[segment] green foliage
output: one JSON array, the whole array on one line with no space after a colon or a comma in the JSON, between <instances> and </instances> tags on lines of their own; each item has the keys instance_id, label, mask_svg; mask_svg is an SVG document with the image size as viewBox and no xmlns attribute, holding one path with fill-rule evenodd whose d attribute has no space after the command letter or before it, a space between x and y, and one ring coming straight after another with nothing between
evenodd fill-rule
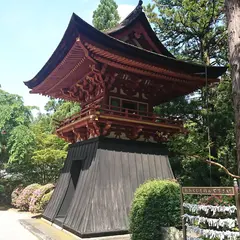
<instances>
[{"instance_id":1,"label":"green foliage","mask_svg":"<svg viewBox=\"0 0 240 240\"><path fill-rule=\"evenodd\" d=\"M12 132L16 131L15 128L21 126L28 126L30 123L32 118L31 111L32 108L24 106L23 100L20 96L13 94L8 93L0 89L0 110L1 108L0 115L0 170L3 166L4 162L8 161L9 155L9 150L7 147L8 140L12 133Z\"/></svg>"},{"instance_id":2,"label":"green foliage","mask_svg":"<svg viewBox=\"0 0 240 240\"><path fill-rule=\"evenodd\" d=\"M80 104L76 102L72 102L61 100L50 99L46 104L45 107L45 111L46 109L47 113L48 114L44 115L43 114L38 117L40 119L36 121L38 122L39 121L46 126L50 126L50 132L51 132L55 131L57 124L57 122L64 120L66 118L70 117L75 114L80 112Z\"/></svg>"},{"instance_id":3,"label":"green foliage","mask_svg":"<svg viewBox=\"0 0 240 240\"><path fill-rule=\"evenodd\" d=\"M49 113L53 113L57 111L57 109L66 101L59 99L61 100L57 100L53 98L50 98L50 99L46 104L44 107L45 110Z\"/></svg>"},{"instance_id":4,"label":"green foliage","mask_svg":"<svg viewBox=\"0 0 240 240\"><path fill-rule=\"evenodd\" d=\"M168 180L153 180L149 181L142 185L136 190L130 214L130 231L132 235L132 240L143 240L162 239L162 232L160 227L180 226L180 189L179 185L175 182Z\"/></svg>"},{"instance_id":5,"label":"green foliage","mask_svg":"<svg viewBox=\"0 0 240 240\"><path fill-rule=\"evenodd\" d=\"M97 8L93 13L93 23L94 27L101 31L105 30L110 29L116 26L120 20L120 17L117 10L118 7L115 1L113 0L100 0L100 3Z\"/></svg>"},{"instance_id":6,"label":"green foliage","mask_svg":"<svg viewBox=\"0 0 240 240\"><path fill-rule=\"evenodd\" d=\"M235 196L219 196L214 195L210 196L206 196L202 197L198 204L202 205L206 205L223 206L231 206L236 205L235 198Z\"/></svg>"},{"instance_id":7,"label":"green foliage","mask_svg":"<svg viewBox=\"0 0 240 240\"><path fill-rule=\"evenodd\" d=\"M21 160L10 161L6 166L9 173L16 175L21 175L19 176L26 184L32 182L37 179L41 184L45 184L50 181L55 182L63 165L64 160L66 156L67 143L60 139L56 136L52 134L42 133L35 135L35 140L33 151L28 151L25 161L19 161ZM14 151L12 156L17 155ZM21 154L21 149L19 151Z\"/></svg>"},{"instance_id":8,"label":"green foliage","mask_svg":"<svg viewBox=\"0 0 240 240\"><path fill-rule=\"evenodd\" d=\"M32 155L31 161L34 166L36 174L38 175L38 180L41 184L45 184L49 182L55 182L63 165L63 163L66 157L68 144L50 131L49 126L51 119L49 119L45 116L44 116L36 122L32 127L32 129L36 137L35 144L35 150ZM48 119L48 123L46 126L46 119Z\"/></svg>"},{"instance_id":9,"label":"green foliage","mask_svg":"<svg viewBox=\"0 0 240 240\"><path fill-rule=\"evenodd\" d=\"M7 176L0 178L0 185L4 186L5 192L5 196L4 200L5 202L3 203L7 204L10 204L11 202L11 194L14 189L22 183L22 179L20 179L10 176Z\"/></svg>"},{"instance_id":10,"label":"green foliage","mask_svg":"<svg viewBox=\"0 0 240 240\"><path fill-rule=\"evenodd\" d=\"M199 96L201 94L197 92L193 94L188 96L183 96L178 98L173 101L172 101L162 104L159 106L154 107L154 112L159 115L165 117L177 117L185 121L188 120L197 120L199 116L201 103L200 99L195 96Z\"/></svg>"},{"instance_id":11,"label":"green foliage","mask_svg":"<svg viewBox=\"0 0 240 240\"><path fill-rule=\"evenodd\" d=\"M66 156L66 152L68 144L64 141L52 133L53 129L52 124L51 126L53 114L63 114L73 113L70 111L79 111L79 105L74 103L67 103L62 101L55 104L55 112L48 112L48 114L41 114L28 125L20 125L15 127L8 139L7 144L7 149L10 154L8 162L5 166L8 172L21 178L23 183L28 184L34 182L36 180L42 184L46 184L48 182L55 182L63 165L64 160Z\"/></svg>"},{"instance_id":12,"label":"green foliage","mask_svg":"<svg viewBox=\"0 0 240 240\"><path fill-rule=\"evenodd\" d=\"M2 185L0 185L0 204L6 203L6 198L5 187Z\"/></svg>"},{"instance_id":13,"label":"green foliage","mask_svg":"<svg viewBox=\"0 0 240 240\"><path fill-rule=\"evenodd\" d=\"M8 140L7 146L9 150L10 155L8 163L16 162L20 163L27 162L31 159L31 156L33 151L35 147L35 140L36 142L35 136L31 129L27 126L23 125L18 125L20 126L15 127L13 131L12 130L11 135Z\"/></svg>"},{"instance_id":14,"label":"green foliage","mask_svg":"<svg viewBox=\"0 0 240 240\"><path fill-rule=\"evenodd\" d=\"M0 194L3 194L5 191L5 189L3 185L0 185Z\"/></svg>"},{"instance_id":15,"label":"green foliage","mask_svg":"<svg viewBox=\"0 0 240 240\"><path fill-rule=\"evenodd\" d=\"M226 63L227 59L227 37L224 10L224 0L208 1L210 0L153 0L153 4L149 4L145 7L145 11L150 21L153 25L154 29L161 41L166 44L173 53L179 57L207 63L218 61Z\"/></svg>"},{"instance_id":16,"label":"green foliage","mask_svg":"<svg viewBox=\"0 0 240 240\"><path fill-rule=\"evenodd\" d=\"M50 191L50 192L45 194L42 198L40 203L41 209L41 211L43 211L47 205L50 200L54 190Z\"/></svg>"},{"instance_id":17,"label":"green foliage","mask_svg":"<svg viewBox=\"0 0 240 240\"><path fill-rule=\"evenodd\" d=\"M203 185L208 186L210 182L210 168L207 164L203 162L209 155L207 133L207 128L206 109L199 107L198 110L198 115L190 121L186 122L185 127L189 133L174 136L169 143L169 147L174 153L170 158L175 174L184 185ZM232 105L231 86L231 80L226 76L219 84L218 86L210 89L209 94L209 117L210 139L211 158L227 167L231 172L236 173L236 154L234 130L234 113ZM232 185L232 181L226 175L224 171L213 166L211 168L211 182L213 185L228 184ZM189 118L187 114L185 118Z\"/></svg>"},{"instance_id":18,"label":"green foliage","mask_svg":"<svg viewBox=\"0 0 240 240\"><path fill-rule=\"evenodd\" d=\"M30 122L32 116L31 115L31 108L25 106L21 97L17 95L8 93L0 89L0 110L1 108L0 117L0 129L4 129L6 131L7 135L14 129L14 127L21 125L28 125Z\"/></svg>"},{"instance_id":19,"label":"green foliage","mask_svg":"<svg viewBox=\"0 0 240 240\"><path fill-rule=\"evenodd\" d=\"M67 150L68 144L53 133L55 131L55 127L53 123L53 119L60 120L80 111L80 107L78 103L66 102L62 100L55 100L51 99L46 105L47 114L39 114L34 120L30 111L34 108L24 106L23 100L20 96L8 93L0 89L0 175L0 184L6 186L6 199L11 203L11 194L13 190L21 181L25 186L36 181L42 184L45 184L49 182L55 182L63 165Z\"/></svg>"},{"instance_id":20,"label":"green foliage","mask_svg":"<svg viewBox=\"0 0 240 240\"><path fill-rule=\"evenodd\" d=\"M64 119L72 116L73 114L81 112L80 111L80 107L79 103L73 102L67 102L63 101L65 102L61 102L61 104L58 104L58 106L55 110L52 116L52 119L56 119L56 120L60 121Z\"/></svg>"},{"instance_id":21,"label":"green foliage","mask_svg":"<svg viewBox=\"0 0 240 240\"><path fill-rule=\"evenodd\" d=\"M212 185L227 184L233 184L222 170L212 166L211 169L203 160L209 157L214 160L226 166L231 171L236 173L234 129L234 122L231 86L232 84L229 76L227 75L222 77L219 85L212 85L210 89L205 88L187 97L181 97L165 104L155 107L155 112L161 116L181 117L185 122L185 127L188 132L184 134L173 137L168 145L172 152L170 158L171 164L176 177L185 185L209 185L211 181ZM214 1L202 0L197 1L191 0L153 0L153 4L148 4L145 8L145 12L153 26L155 31L160 39L170 50L177 58L188 59L208 65L221 64L227 64L227 39L224 10L224 0L218 0ZM210 131L210 142L208 142L208 124ZM211 150L211 156L209 156L209 146ZM206 103L208 97L208 107Z\"/></svg>"}]
</instances>

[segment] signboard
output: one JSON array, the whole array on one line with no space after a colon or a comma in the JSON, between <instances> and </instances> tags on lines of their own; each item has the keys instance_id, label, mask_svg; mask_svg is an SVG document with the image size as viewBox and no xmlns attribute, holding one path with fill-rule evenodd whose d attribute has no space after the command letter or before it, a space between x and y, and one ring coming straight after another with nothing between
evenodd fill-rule
<instances>
[{"instance_id":1,"label":"signboard","mask_svg":"<svg viewBox=\"0 0 240 240\"><path fill-rule=\"evenodd\" d=\"M235 194L234 191L234 187L182 187L182 194L187 195L185 194L198 195L226 195L231 196Z\"/></svg>"}]
</instances>

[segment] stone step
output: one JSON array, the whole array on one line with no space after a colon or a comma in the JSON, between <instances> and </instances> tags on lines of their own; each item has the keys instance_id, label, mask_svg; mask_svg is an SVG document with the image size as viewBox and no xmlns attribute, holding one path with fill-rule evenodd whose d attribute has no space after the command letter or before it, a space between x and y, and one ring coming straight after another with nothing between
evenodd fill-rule
<instances>
[{"instance_id":1,"label":"stone step","mask_svg":"<svg viewBox=\"0 0 240 240\"><path fill-rule=\"evenodd\" d=\"M63 230L59 227L55 227L55 226L50 224L46 221L41 219L22 219L24 220L19 220L21 224L39 239L42 240L78 240L83 239ZM113 236L94 238L85 238L85 240L130 240L130 235L125 235L117 236Z\"/></svg>"}]
</instances>

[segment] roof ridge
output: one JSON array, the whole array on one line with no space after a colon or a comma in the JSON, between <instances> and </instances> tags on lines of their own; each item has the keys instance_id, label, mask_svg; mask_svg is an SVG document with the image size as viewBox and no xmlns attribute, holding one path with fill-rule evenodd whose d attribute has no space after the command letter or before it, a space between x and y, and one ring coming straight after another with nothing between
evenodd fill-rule
<instances>
[{"instance_id":1,"label":"roof ridge","mask_svg":"<svg viewBox=\"0 0 240 240\"><path fill-rule=\"evenodd\" d=\"M105 32L103 33L110 34L123 28L127 26L128 25L133 21L142 13L144 12L142 11L143 7L142 8L143 1L141 0L139 0L139 3L138 4L133 11L132 10L126 18L125 18L118 24L114 28L106 30L107 31L103 31Z\"/></svg>"},{"instance_id":2,"label":"roof ridge","mask_svg":"<svg viewBox=\"0 0 240 240\"><path fill-rule=\"evenodd\" d=\"M134 19L140 14L142 13L143 6L142 8L143 1L141 0L139 0L139 2L135 9L122 21L121 21L120 25L126 25Z\"/></svg>"}]
</instances>

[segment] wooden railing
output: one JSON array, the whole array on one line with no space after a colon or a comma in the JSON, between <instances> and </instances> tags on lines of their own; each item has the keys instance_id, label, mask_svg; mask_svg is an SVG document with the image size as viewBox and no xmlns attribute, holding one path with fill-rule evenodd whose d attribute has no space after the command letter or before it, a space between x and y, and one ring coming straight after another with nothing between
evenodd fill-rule
<instances>
[{"instance_id":1,"label":"wooden railing","mask_svg":"<svg viewBox=\"0 0 240 240\"><path fill-rule=\"evenodd\" d=\"M173 125L182 125L182 121L178 118L174 117L160 117L151 112L142 111L124 108L108 105L97 105L99 106L94 106L83 109L80 113L77 113L70 117L65 119L61 122L57 122L57 127L60 128L69 124L77 121L91 115L97 114L110 116L114 116L126 119L132 119L139 120L145 122L163 123Z\"/></svg>"},{"instance_id":2,"label":"wooden railing","mask_svg":"<svg viewBox=\"0 0 240 240\"><path fill-rule=\"evenodd\" d=\"M115 106L107 105L102 105L100 109L101 113L103 113L109 115L121 116L125 118L137 119L139 120L151 122L158 122L172 124L181 124L182 122L179 118L167 117L166 118L160 117L156 115L152 112L142 111L124 108L119 107Z\"/></svg>"}]
</instances>

